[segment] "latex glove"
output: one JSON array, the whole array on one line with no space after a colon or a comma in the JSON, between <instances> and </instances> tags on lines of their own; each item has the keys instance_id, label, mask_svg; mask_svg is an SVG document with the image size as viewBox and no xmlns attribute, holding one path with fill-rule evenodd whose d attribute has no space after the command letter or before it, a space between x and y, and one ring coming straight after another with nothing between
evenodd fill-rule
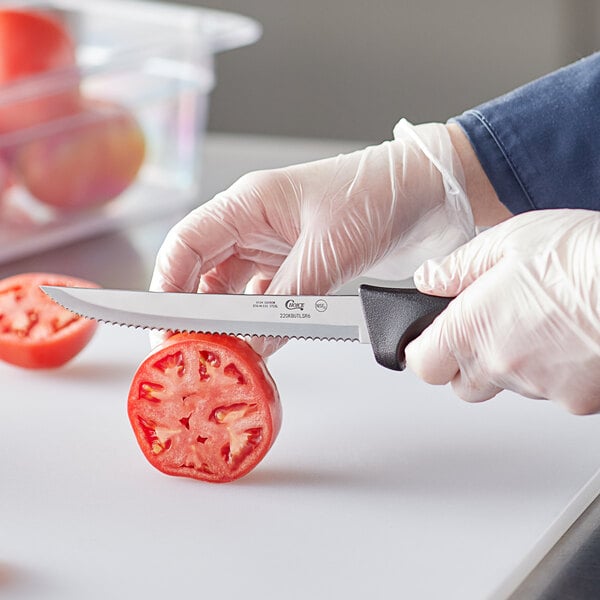
<instances>
[{"instance_id":1,"label":"latex glove","mask_svg":"<svg viewBox=\"0 0 600 600\"><path fill-rule=\"evenodd\" d=\"M427 258L449 252L474 236L473 217L464 190L462 169L444 124L412 125L402 119L394 130L395 139L354 153L285 168L255 172L244 176L225 191L189 214L170 231L158 253L150 289L158 291L237 293L325 294L334 292L347 282L362 275L387 279L401 279L412 276L415 268ZM254 343L256 350L266 355L278 345Z\"/></svg>"},{"instance_id":2,"label":"latex glove","mask_svg":"<svg viewBox=\"0 0 600 600\"><path fill-rule=\"evenodd\" d=\"M451 383L458 396L472 402L490 399L504 388L532 398L545 398L564 404L572 413L585 414L600 411L600 211L557 209L520 214L486 231L444 259L428 261L414 273L415 283L421 291L448 296L458 295L425 331L406 348L407 365L427 382L435 384Z\"/></svg>"}]
</instances>

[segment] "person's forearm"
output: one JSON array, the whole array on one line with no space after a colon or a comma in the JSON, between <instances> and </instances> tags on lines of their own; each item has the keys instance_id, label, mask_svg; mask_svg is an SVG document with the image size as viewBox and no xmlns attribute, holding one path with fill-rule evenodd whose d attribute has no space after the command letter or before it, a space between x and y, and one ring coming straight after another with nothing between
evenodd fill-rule
<instances>
[{"instance_id":1,"label":"person's forearm","mask_svg":"<svg viewBox=\"0 0 600 600\"><path fill-rule=\"evenodd\" d=\"M485 227L495 225L509 218L512 214L500 200L484 171L466 135L458 125L451 123L446 126L455 149L461 162L465 178L466 190L472 209L475 225L479 227Z\"/></svg>"},{"instance_id":2,"label":"person's forearm","mask_svg":"<svg viewBox=\"0 0 600 600\"><path fill-rule=\"evenodd\" d=\"M598 147L600 136L600 120L598 116L598 99L600 95L600 51L587 57L450 119L449 123L457 126L467 139L501 203L514 214L542 209L561 208L577 208L600 210L600 161ZM477 195L468 194L476 202L481 201Z\"/></svg>"}]
</instances>

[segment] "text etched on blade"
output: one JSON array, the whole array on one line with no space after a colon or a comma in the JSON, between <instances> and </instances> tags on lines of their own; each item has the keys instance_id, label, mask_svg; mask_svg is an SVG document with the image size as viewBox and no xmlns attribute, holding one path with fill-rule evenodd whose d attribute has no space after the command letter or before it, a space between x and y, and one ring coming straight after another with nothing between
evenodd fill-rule
<instances>
[{"instance_id":1,"label":"text etched on blade","mask_svg":"<svg viewBox=\"0 0 600 600\"><path fill-rule=\"evenodd\" d=\"M276 309L278 308L276 300L269 300L261 299L259 300L255 300L252 305L252 309Z\"/></svg>"},{"instance_id":2,"label":"text etched on blade","mask_svg":"<svg viewBox=\"0 0 600 600\"><path fill-rule=\"evenodd\" d=\"M314 303L307 304L304 298L298 299L289 297L284 300L279 301L275 299L266 298L254 299L251 305L251 309L263 311L275 309L279 311L278 318L283 320L292 319L311 319L317 317L315 313L323 313L327 311L329 307L328 303L324 298L320 298L314 301Z\"/></svg>"}]
</instances>

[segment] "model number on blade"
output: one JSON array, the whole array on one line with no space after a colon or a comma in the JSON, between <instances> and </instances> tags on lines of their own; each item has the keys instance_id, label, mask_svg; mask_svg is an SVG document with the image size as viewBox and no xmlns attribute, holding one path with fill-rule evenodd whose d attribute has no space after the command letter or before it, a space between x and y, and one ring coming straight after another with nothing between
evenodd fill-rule
<instances>
[{"instance_id":1,"label":"model number on blade","mask_svg":"<svg viewBox=\"0 0 600 600\"><path fill-rule=\"evenodd\" d=\"M311 318L311 314L309 313L280 313L280 318L283 319L307 319Z\"/></svg>"}]
</instances>

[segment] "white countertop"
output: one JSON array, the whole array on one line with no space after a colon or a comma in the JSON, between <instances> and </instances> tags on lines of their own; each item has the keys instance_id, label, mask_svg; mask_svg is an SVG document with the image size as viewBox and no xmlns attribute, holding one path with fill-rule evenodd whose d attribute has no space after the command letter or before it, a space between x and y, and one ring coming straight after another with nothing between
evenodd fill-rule
<instances>
[{"instance_id":1,"label":"white countertop","mask_svg":"<svg viewBox=\"0 0 600 600\"><path fill-rule=\"evenodd\" d=\"M134 442L125 411L128 388L135 369L149 349L147 333L103 325L88 347L72 363L57 371L26 372L0 363L0 598L41 600L216 597L222 599L393 598L462 600L505 597L528 563L574 519L599 488L594 476L600 464L600 416L574 417L557 406L504 393L491 402L469 406L453 396L451 389L426 386L409 373L390 372L376 365L368 347L350 343L291 342L270 359L268 367L279 387L284 411L283 429L267 457L249 476L232 484L214 485L164 476L147 464ZM169 221L139 226L1 266L0 277L26 270L58 270L95 279L106 286L146 287L154 254L169 225ZM356 148L354 144L210 135L206 145L203 198L209 197L248 170L298 162ZM590 480L585 496L573 501Z\"/></svg>"}]
</instances>

